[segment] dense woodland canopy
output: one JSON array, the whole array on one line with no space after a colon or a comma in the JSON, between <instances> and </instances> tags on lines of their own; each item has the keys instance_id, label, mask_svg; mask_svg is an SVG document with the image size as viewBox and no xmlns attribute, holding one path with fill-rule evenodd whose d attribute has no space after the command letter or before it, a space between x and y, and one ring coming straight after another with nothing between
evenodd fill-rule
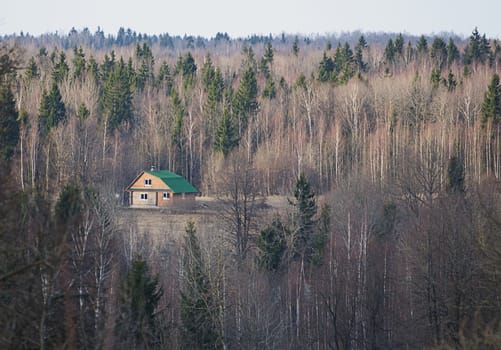
<instances>
[{"instance_id":1,"label":"dense woodland canopy","mask_svg":"<svg viewBox=\"0 0 501 350\"><path fill-rule=\"evenodd\" d=\"M432 37L382 33L353 33L314 37L283 35L233 39L223 32L212 38L141 34L121 28L116 36L85 30L61 34L3 36L0 42L0 339L3 348L145 348L310 349L463 348L495 349L501 347L501 87L500 83L501 45L475 29L467 39L449 33ZM217 197L221 210L216 219L220 229L210 232L188 221L184 238L154 243L120 224L121 207L128 201L123 191L140 170L153 166L182 174L206 196ZM272 195L288 196L287 209L272 212L262 201Z\"/></svg>"}]
</instances>

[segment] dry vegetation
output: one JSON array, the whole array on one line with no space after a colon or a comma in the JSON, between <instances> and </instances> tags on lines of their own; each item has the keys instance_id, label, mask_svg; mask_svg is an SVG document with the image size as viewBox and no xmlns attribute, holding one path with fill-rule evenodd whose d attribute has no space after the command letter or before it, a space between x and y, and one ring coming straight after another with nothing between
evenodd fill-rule
<instances>
[{"instance_id":1,"label":"dry vegetation","mask_svg":"<svg viewBox=\"0 0 501 350\"><path fill-rule=\"evenodd\" d=\"M0 347L10 349L52 348L155 349L175 348L268 349L378 349L467 348L492 349L500 348L501 243L501 89L499 85L500 45L474 31L471 38L417 38L392 35L368 35L364 46L358 36L301 38L286 36L282 38L255 37L244 40L127 36L107 39L99 33L3 38L0 104L7 105L6 91L11 91L18 137L10 148L1 143L0 234ZM139 171L152 165L182 174L203 193L194 211L125 209L123 191ZM6 47L17 47L16 71L4 71Z\"/></svg>"}]
</instances>

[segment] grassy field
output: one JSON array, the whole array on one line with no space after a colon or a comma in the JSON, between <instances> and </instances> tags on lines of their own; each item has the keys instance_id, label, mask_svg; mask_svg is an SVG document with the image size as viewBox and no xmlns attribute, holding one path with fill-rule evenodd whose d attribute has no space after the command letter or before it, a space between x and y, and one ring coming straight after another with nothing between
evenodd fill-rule
<instances>
[{"instance_id":1,"label":"grassy field","mask_svg":"<svg viewBox=\"0 0 501 350\"><path fill-rule=\"evenodd\" d=\"M185 227L188 221L193 221L197 230L201 237L208 238L212 235L221 233L224 229L223 204L214 198L202 197L197 198L195 207L191 209L139 208L121 208L119 218L122 231L141 237L146 236L154 242L158 242L177 241L181 239L185 231ZM265 220L274 214L282 212L287 209L287 198L283 197L268 197L260 207L260 214Z\"/></svg>"}]
</instances>

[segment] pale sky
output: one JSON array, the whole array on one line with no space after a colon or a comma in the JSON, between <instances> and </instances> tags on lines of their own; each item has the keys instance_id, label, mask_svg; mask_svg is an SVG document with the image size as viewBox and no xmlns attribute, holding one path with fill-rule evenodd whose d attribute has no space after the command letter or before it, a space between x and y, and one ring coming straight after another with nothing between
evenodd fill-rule
<instances>
[{"instance_id":1,"label":"pale sky","mask_svg":"<svg viewBox=\"0 0 501 350\"><path fill-rule=\"evenodd\" d=\"M80 31L86 27L93 33L99 26L107 34L116 34L120 27L130 28L139 33L155 34L168 33L172 35L199 35L210 38L218 32L226 32L232 37L246 37L252 34L277 35L283 32L290 34L330 34L359 30L366 32L381 31L414 34L431 34L443 32L454 32L460 35L469 36L475 27L490 38L501 38L501 0L309 0L183 0L119 0L3 0L4 4L0 5L0 35L24 32L35 35L57 31L61 34L67 34L72 27Z\"/></svg>"}]
</instances>

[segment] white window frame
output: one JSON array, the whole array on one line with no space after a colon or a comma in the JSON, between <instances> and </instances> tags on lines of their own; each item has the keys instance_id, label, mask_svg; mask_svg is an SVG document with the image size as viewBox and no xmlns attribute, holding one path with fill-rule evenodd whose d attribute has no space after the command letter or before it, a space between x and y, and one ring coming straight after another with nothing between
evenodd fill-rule
<instances>
[{"instance_id":1,"label":"white window frame","mask_svg":"<svg viewBox=\"0 0 501 350\"><path fill-rule=\"evenodd\" d=\"M147 201L148 199L148 194L146 193L141 193L140 195L140 199L144 201Z\"/></svg>"},{"instance_id":2,"label":"white window frame","mask_svg":"<svg viewBox=\"0 0 501 350\"><path fill-rule=\"evenodd\" d=\"M171 196L169 192L163 192L163 200L170 200L171 198Z\"/></svg>"},{"instance_id":3,"label":"white window frame","mask_svg":"<svg viewBox=\"0 0 501 350\"><path fill-rule=\"evenodd\" d=\"M147 186L152 186L152 180L148 178L144 180L144 185Z\"/></svg>"}]
</instances>

